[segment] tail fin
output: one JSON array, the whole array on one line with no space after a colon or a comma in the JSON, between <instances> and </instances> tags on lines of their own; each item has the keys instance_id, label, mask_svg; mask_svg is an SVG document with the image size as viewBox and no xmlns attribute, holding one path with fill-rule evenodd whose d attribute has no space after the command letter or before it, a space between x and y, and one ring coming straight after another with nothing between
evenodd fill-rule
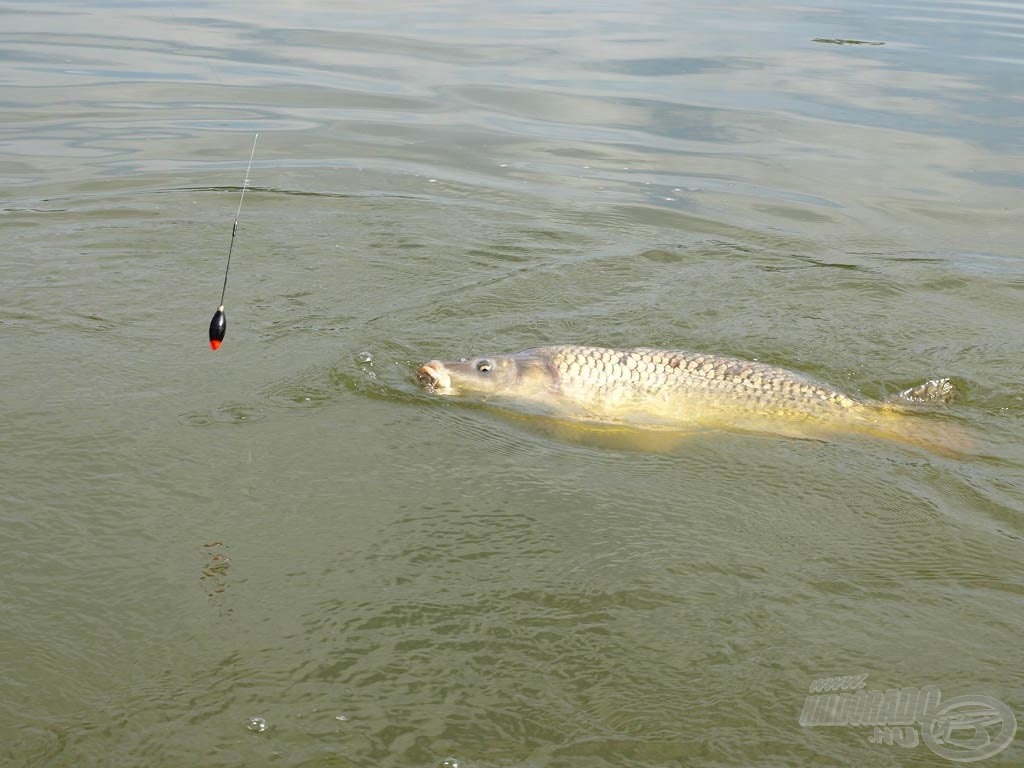
<instances>
[{"instance_id":1,"label":"tail fin","mask_svg":"<svg viewBox=\"0 0 1024 768\"><path fill-rule=\"evenodd\" d=\"M977 452L977 443L970 433L959 425L945 421L930 419L926 416L907 415L904 419L883 429L880 435L901 443L922 448L934 454L951 458L964 458Z\"/></svg>"},{"instance_id":2,"label":"tail fin","mask_svg":"<svg viewBox=\"0 0 1024 768\"><path fill-rule=\"evenodd\" d=\"M897 393L885 399L884 403L893 405L910 404L949 404L958 398L959 393L953 382L948 378L941 378L926 381L920 384Z\"/></svg>"},{"instance_id":3,"label":"tail fin","mask_svg":"<svg viewBox=\"0 0 1024 768\"><path fill-rule=\"evenodd\" d=\"M903 414L894 422L890 422L883 431L890 439L924 448L937 454L953 457L959 457L973 452L976 445L970 434L960 426L940 419L930 418L928 413L916 412L915 406L948 405L960 397L959 389L948 377L929 380L901 391L885 399L882 404L895 414Z\"/></svg>"}]
</instances>

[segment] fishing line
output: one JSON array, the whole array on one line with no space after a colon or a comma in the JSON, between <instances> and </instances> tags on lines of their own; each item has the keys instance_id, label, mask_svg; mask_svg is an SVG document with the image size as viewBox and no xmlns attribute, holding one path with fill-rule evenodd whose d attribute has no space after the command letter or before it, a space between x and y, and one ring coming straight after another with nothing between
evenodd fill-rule
<instances>
[{"instance_id":1,"label":"fishing line","mask_svg":"<svg viewBox=\"0 0 1024 768\"><path fill-rule=\"evenodd\" d=\"M249 176L259 135L257 131L254 139L246 171L238 207L232 228L222 289L219 305L211 320L209 330L209 337L211 349L215 351L219 348L225 336L226 330L226 317L224 303L232 252L237 230L238 221L244 200L245 193L249 183Z\"/></svg>"}]
</instances>

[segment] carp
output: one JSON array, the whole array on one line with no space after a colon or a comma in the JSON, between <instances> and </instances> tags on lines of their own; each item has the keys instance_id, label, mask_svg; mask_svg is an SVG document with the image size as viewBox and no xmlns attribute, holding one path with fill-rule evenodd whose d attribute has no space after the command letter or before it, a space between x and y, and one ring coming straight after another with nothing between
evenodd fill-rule
<instances>
[{"instance_id":1,"label":"carp","mask_svg":"<svg viewBox=\"0 0 1024 768\"><path fill-rule=\"evenodd\" d=\"M883 400L873 400L845 393L801 373L765 363L709 354L650 348L614 349L593 346L561 345L449 362L431 360L417 369L417 379L436 395L467 396L492 403L522 405L562 419L594 423L681 430L726 429L804 438L831 438L846 433L870 434L928 448L939 453L959 453L970 443L953 425L928 418L921 405L952 402L957 392L949 378L932 379Z\"/></svg>"}]
</instances>

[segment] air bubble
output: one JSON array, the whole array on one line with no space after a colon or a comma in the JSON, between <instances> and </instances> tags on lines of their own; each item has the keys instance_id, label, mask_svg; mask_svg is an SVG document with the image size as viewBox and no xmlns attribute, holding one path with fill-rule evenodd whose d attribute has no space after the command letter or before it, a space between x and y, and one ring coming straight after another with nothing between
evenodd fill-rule
<instances>
[{"instance_id":1,"label":"air bubble","mask_svg":"<svg viewBox=\"0 0 1024 768\"><path fill-rule=\"evenodd\" d=\"M257 716L251 716L247 722L247 729L252 732L258 733L262 733L267 731L269 727L267 722L263 717Z\"/></svg>"},{"instance_id":2,"label":"air bubble","mask_svg":"<svg viewBox=\"0 0 1024 768\"><path fill-rule=\"evenodd\" d=\"M372 353L365 351L356 354L356 362L360 364L372 364L373 360Z\"/></svg>"},{"instance_id":3,"label":"air bubble","mask_svg":"<svg viewBox=\"0 0 1024 768\"><path fill-rule=\"evenodd\" d=\"M457 758L453 757L447 757L440 761L440 768L462 768L462 764Z\"/></svg>"},{"instance_id":4,"label":"air bubble","mask_svg":"<svg viewBox=\"0 0 1024 768\"><path fill-rule=\"evenodd\" d=\"M345 714L339 714L335 716L335 719L340 722L345 722L349 721L349 716Z\"/></svg>"}]
</instances>

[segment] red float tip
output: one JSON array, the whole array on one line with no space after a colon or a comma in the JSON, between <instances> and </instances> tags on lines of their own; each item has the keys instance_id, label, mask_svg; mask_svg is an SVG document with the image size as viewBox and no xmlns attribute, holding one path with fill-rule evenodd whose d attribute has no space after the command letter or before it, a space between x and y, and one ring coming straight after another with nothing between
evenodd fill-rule
<instances>
[{"instance_id":1,"label":"red float tip","mask_svg":"<svg viewBox=\"0 0 1024 768\"><path fill-rule=\"evenodd\" d=\"M221 340L211 339L210 342L211 349L215 351L218 350L222 342Z\"/></svg>"}]
</instances>

